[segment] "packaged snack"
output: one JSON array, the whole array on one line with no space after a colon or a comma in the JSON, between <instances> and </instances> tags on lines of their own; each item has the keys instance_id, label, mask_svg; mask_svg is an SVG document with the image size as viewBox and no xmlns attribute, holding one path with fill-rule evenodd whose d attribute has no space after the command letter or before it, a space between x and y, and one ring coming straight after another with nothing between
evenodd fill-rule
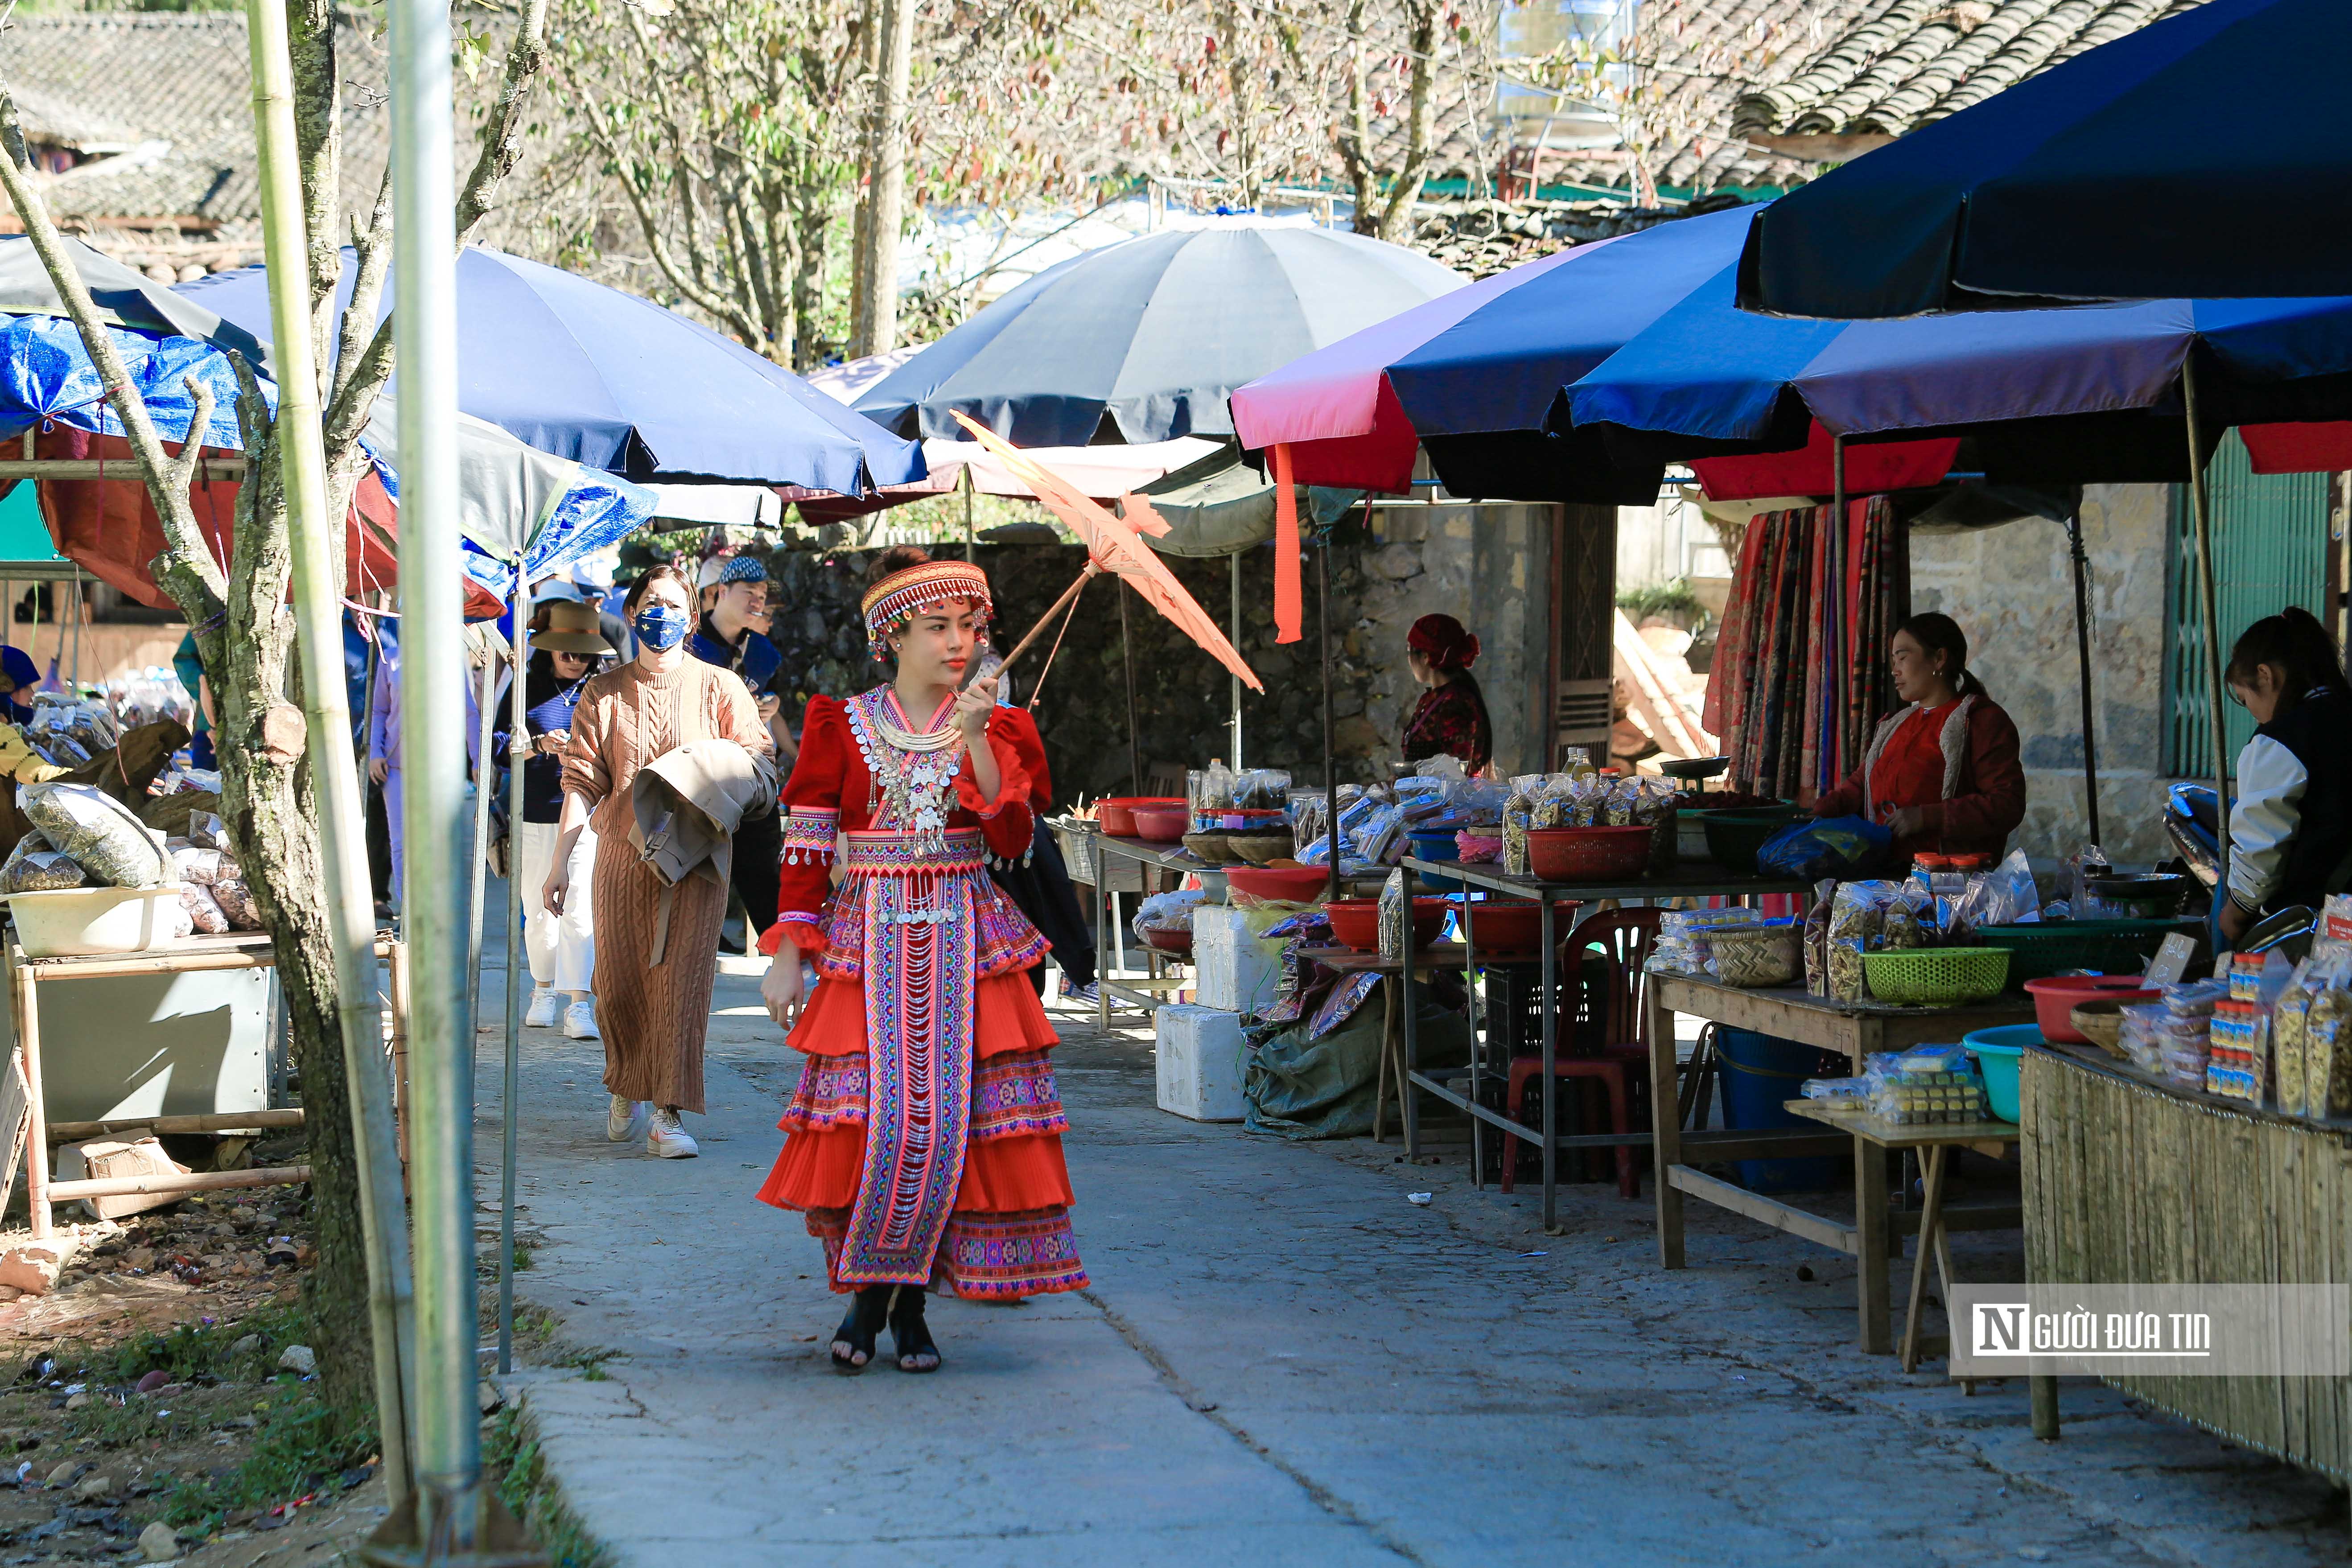
<instances>
[{"instance_id":1,"label":"packaged snack","mask_svg":"<svg viewBox=\"0 0 2352 1568\"><path fill-rule=\"evenodd\" d=\"M1826 943L1832 900L1838 884L1835 879L1823 879L1816 884L1814 899L1804 924L1803 949L1808 992L1817 997L1828 995L1828 978Z\"/></svg>"},{"instance_id":2,"label":"packaged snack","mask_svg":"<svg viewBox=\"0 0 2352 1568\"><path fill-rule=\"evenodd\" d=\"M235 876L224 876L210 886L210 892L228 921L230 929L239 931L258 931L263 929L257 904L241 874Z\"/></svg>"},{"instance_id":3,"label":"packaged snack","mask_svg":"<svg viewBox=\"0 0 2352 1568\"><path fill-rule=\"evenodd\" d=\"M1829 976L1829 996L1845 1003L1860 1002L1865 994L1863 954L1883 946L1885 909L1895 889L1895 883L1871 880L1842 883L1837 887L1832 901L1826 937L1825 966Z\"/></svg>"},{"instance_id":4,"label":"packaged snack","mask_svg":"<svg viewBox=\"0 0 2352 1568\"><path fill-rule=\"evenodd\" d=\"M85 886L89 881L86 870L68 856L48 847L45 837L37 831L28 833L0 868L0 892L19 893L70 889Z\"/></svg>"},{"instance_id":5,"label":"packaged snack","mask_svg":"<svg viewBox=\"0 0 2352 1568\"><path fill-rule=\"evenodd\" d=\"M191 922L193 931L208 934L226 933L231 928L226 915L215 898L209 886L183 882L179 888L180 901Z\"/></svg>"},{"instance_id":6,"label":"packaged snack","mask_svg":"<svg viewBox=\"0 0 2352 1568\"><path fill-rule=\"evenodd\" d=\"M1526 831L1534 825L1534 812L1548 782L1544 774L1516 776L1511 782L1511 792L1504 804L1500 825L1503 843L1501 863L1506 875L1523 876L1529 874Z\"/></svg>"},{"instance_id":7,"label":"packaged snack","mask_svg":"<svg viewBox=\"0 0 2352 1568\"><path fill-rule=\"evenodd\" d=\"M2307 1015L2305 1043L2305 1115L2313 1117L2331 1117L2352 1113L2352 1029L2346 1026L2352 1015L2352 991L2332 986L2314 998Z\"/></svg>"},{"instance_id":8,"label":"packaged snack","mask_svg":"<svg viewBox=\"0 0 2352 1568\"><path fill-rule=\"evenodd\" d=\"M1664 779L1641 780L1633 809L1633 822L1652 827L1651 856L1648 869L1653 874L1672 871L1679 867L1678 795Z\"/></svg>"},{"instance_id":9,"label":"packaged snack","mask_svg":"<svg viewBox=\"0 0 2352 1568\"><path fill-rule=\"evenodd\" d=\"M1403 891L1403 873L1400 870L1390 875L1383 886L1378 900L1378 925L1381 952L1385 959L1401 960L1407 956L1412 947L1411 920Z\"/></svg>"},{"instance_id":10,"label":"packaged snack","mask_svg":"<svg viewBox=\"0 0 2352 1568\"><path fill-rule=\"evenodd\" d=\"M1916 879L1906 879L1895 884L1883 913L1884 947L1891 952L1927 948L1937 933L1934 895L1928 886Z\"/></svg>"},{"instance_id":11,"label":"packaged snack","mask_svg":"<svg viewBox=\"0 0 2352 1568\"><path fill-rule=\"evenodd\" d=\"M215 814L205 812L192 812L188 819L186 836L194 846L219 850L233 855L235 848L227 835L222 819Z\"/></svg>"},{"instance_id":12,"label":"packaged snack","mask_svg":"<svg viewBox=\"0 0 2352 1568\"><path fill-rule=\"evenodd\" d=\"M173 847L170 851L174 874L180 881L210 886L224 877L240 875L240 868L218 849L191 847Z\"/></svg>"},{"instance_id":13,"label":"packaged snack","mask_svg":"<svg viewBox=\"0 0 2352 1568\"><path fill-rule=\"evenodd\" d=\"M2296 970L2273 1012L2271 1026L2276 1098L2281 1111L2298 1117L2305 1113L2306 1100L2305 1062L2308 1014L2318 989L2325 989L2318 961L2307 958Z\"/></svg>"},{"instance_id":14,"label":"packaged snack","mask_svg":"<svg viewBox=\"0 0 2352 1568\"><path fill-rule=\"evenodd\" d=\"M140 889L158 887L169 879L171 866L160 835L146 827L126 805L94 786L53 782L19 787L19 807L47 838L101 884Z\"/></svg>"}]
</instances>

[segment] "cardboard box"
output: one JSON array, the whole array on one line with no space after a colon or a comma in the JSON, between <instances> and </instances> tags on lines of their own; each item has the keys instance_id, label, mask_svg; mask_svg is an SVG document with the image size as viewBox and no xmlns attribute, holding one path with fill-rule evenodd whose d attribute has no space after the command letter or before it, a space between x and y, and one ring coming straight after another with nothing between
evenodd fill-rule
<instances>
[{"instance_id":1,"label":"cardboard box","mask_svg":"<svg viewBox=\"0 0 2352 1568\"><path fill-rule=\"evenodd\" d=\"M1264 938L1260 933L1294 911L1203 906L1193 912L1194 959L1197 973L1196 1000L1202 1005L1246 1015L1259 1015L1274 999L1281 979L1283 940Z\"/></svg>"},{"instance_id":2,"label":"cardboard box","mask_svg":"<svg viewBox=\"0 0 2352 1568\"><path fill-rule=\"evenodd\" d=\"M172 1160L157 1139L152 1136L128 1142L100 1138L61 1146L57 1156L58 1180L108 1179L187 1173L188 1169ZM79 1200L92 1219L114 1219L181 1202L187 1194L184 1191L102 1196Z\"/></svg>"},{"instance_id":3,"label":"cardboard box","mask_svg":"<svg viewBox=\"0 0 2352 1568\"><path fill-rule=\"evenodd\" d=\"M1179 1004L1160 1007L1155 1014L1158 1100L1160 1110L1201 1121L1234 1121L1243 1119L1244 1043L1238 1014L1202 1005Z\"/></svg>"}]
</instances>

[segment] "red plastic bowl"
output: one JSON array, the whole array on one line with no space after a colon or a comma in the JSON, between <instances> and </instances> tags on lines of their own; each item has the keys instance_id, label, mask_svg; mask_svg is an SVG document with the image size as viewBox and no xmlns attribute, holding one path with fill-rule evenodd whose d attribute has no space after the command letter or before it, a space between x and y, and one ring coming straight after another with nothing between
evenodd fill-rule
<instances>
[{"instance_id":1,"label":"red plastic bowl","mask_svg":"<svg viewBox=\"0 0 2352 1568\"><path fill-rule=\"evenodd\" d=\"M1189 826L1190 812L1181 800L1170 804L1137 804L1130 808L1135 828L1133 837L1150 843L1168 844L1181 841Z\"/></svg>"},{"instance_id":2,"label":"red plastic bowl","mask_svg":"<svg viewBox=\"0 0 2352 1568\"><path fill-rule=\"evenodd\" d=\"M1327 903L1326 910L1336 942L1359 952L1376 952L1380 951L1378 900L1344 900ZM1412 921L1414 948L1418 950L1428 947L1442 931L1448 902L1444 898L1415 898Z\"/></svg>"},{"instance_id":3,"label":"red plastic bowl","mask_svg":"<svg viewBox=\"0 0 2352 1568\"><path fill-rule=\"evenodd\" d=\"M1475 953L1483 957L1539 952L1541 942L1541 909L1534 900L1509 900L1475 902L1466 905L1470 941Z\"/></svg>"},{"instance_id":4,"label":"red plastic bowl","mask_svg":"<svg viewBox=\"0 0 2352 1568\"><path fill-rule=\"evenodd\" d=\"M1328 868L1318 867L1288 868L1258 868L1237 866L1223 872L1234 890L1262 900L1307 903L1322 898L1329 884Z\"/></svg>"},{"instance_id":5,"label":"red plastic bowl","mask_svg":"<svg viewBox=\"0 0 2352 1568\"><path fill-rule=\"evenodd\" d=\"M2091 1000L2115 1001L2126 1005L2158 1000L2160 992L2144 987L2141 975L2079 975L2045 977L2026 981L2024 988L2033 998L2039 1027L2046 1040L2055 1043L2088 1044L2093 1042L2073 1026L2070 1015L2075 1006Z\"/></svg>"},{"instance_id":6,"label":"red plastic bowl","mask_svg":"<svg viewBox=\"0 0 2352 1568\"><path fill-rule=\"evenodd\" d=\"M1169 797L1108 797L1097 802L1097 817L1103 832L1113 837L1136 837L1139 834L1134 811L1138 806L1184 806L1184 801Z\"/></svg>"},{"instance_id":7,"label":"red plastic bowl","mask_svg":"<svg viewBox=\"0 0 2352 1568\"><path fill-rule=\"evenodd\" d=\"M1647 872L1654 830L1646 826L1530 828L1527 833L1530 871L1539 880L1554 882L1584 882L1635 879Z\"/></svg>"},{"instance_id":8,"label":"red plastic bowl","mask_svg":"<svg viewBox=\"0 0 2352 1568\"><path fill-rule=\"evenodd\" d=\"M1189 958L1194 951L1194 932L1189 928L1166 929L1148 928L1141 932L1147 945L1164 953Z\"/></svg>"}]
</instances>

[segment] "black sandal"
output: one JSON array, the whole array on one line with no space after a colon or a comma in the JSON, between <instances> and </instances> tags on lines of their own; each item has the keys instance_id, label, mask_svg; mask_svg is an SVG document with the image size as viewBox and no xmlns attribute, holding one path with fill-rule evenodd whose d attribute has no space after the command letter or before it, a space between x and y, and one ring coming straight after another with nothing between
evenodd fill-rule
<instances>
[{"instance_id":1,"label":"black sandal","mask_svg":"<svg viewBox=\"0 0 2352 1568\"><path fill-rule=\"evenodd\" d=\"M899 1370L911 1373L926 1373L937 1371L941 1362L940 1353L929 1331L925 1318L925 1290L919 1287L905 1287L891 1308L888 1320ZM930 1365L908 1364L920 1357L929 1357Z\"/></svg>"},{"instance_id":2,"label":"black sandal","mask_svg":"<svg viewBox=\"0 0 2352 1568\"><path fill-rule=\"evenodd\" d=\"M858 1375L871 1364L876 1353L876 1339L887 1318L893 1286L868 1286L856 1291L850 1309L835 1332L830 1352L835 1371L844 1375Z\"/></svg>"}]
</instances>

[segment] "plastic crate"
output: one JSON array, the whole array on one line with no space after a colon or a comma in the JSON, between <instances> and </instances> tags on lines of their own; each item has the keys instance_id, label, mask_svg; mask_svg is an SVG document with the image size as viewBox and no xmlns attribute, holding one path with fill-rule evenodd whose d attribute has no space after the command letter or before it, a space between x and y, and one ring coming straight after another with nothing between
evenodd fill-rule
<instances>
[{"instance_id":1,"label":"plastic crate","mask_svg":"<svg viewBox=\"0 0 2352 1568\"><path fill-rule=\"evenodd\" d=\"M1506 1070L1513 1057L1539 1055L1542 1037L1541 973L1539 963L1485 966L1485 982L1480 1005L1480 1021L1486 1032L1487 1060L1497 1070ZM1599 1019L1588 978L1579 995L1563 999L1563 1026L1556 1039L1556 1048L1564 1056L1590 1055L1598 1047Z\"/></svg>"},{"instance_id":2,"label":"plastic crate","mask_svg":"<svg viewBox=\"0 0 2352 1568\"><path fill-rule=\"evenodd\" d=\"M1094 887L1097 877L1094 842L1099 829L1092 823L1067 823L1056 821L1051 825L1072 881ZM1105 858L1110 868L1108 890L1114 892L1140 892L1143 886L1143 866L1131 858L1115 856Z\"/></svg>"}]
</instances>

